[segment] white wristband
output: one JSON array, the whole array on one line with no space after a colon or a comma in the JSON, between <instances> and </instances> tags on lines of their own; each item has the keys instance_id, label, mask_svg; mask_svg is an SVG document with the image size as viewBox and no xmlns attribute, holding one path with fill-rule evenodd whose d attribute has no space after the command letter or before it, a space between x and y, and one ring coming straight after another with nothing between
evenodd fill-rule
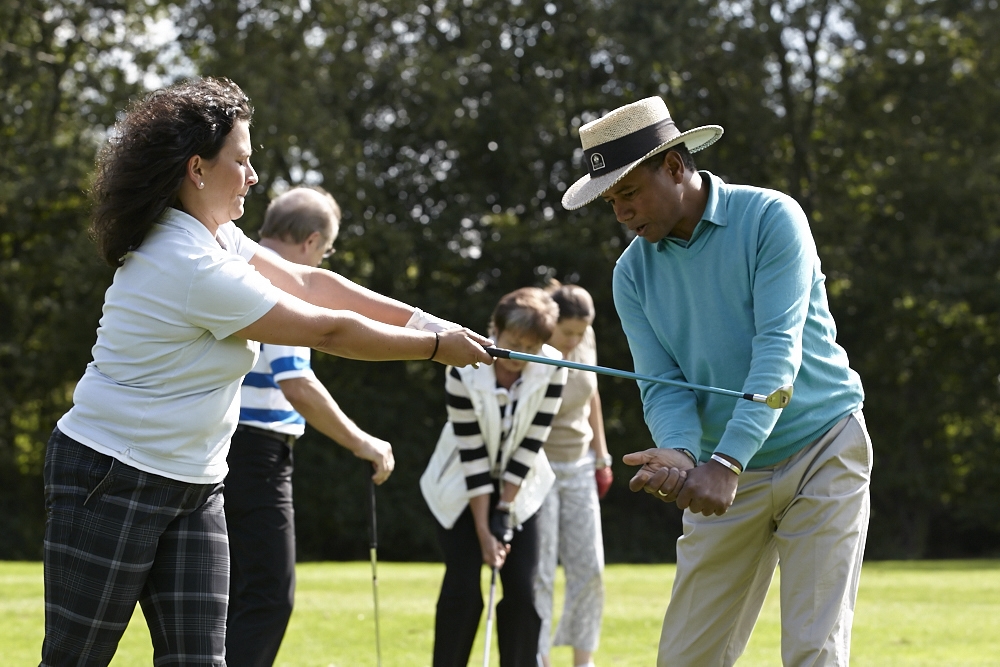
<instances>
[{"instance_id":1,"label":"white wristband","mask_svg":"<svg viewBox=\"0 0 1000 667\"><path fill-rule=\"evenodd\" d=\"M432 315L416 308L405 325L405 328L435 333L461 328L461 326L457 324Z\"/></svg>"},{"instance_id":2,"label":"white wristband","mask_svg":"<svg viewBox=\"0 0 1000 667\"><path fill-rule=\"evenodd\" d=\"M734 464L722 457L718 455L713 453L710 458L720 464L731 470L735 475L739 476L742 471L738 466Z\"/></svg>"}]
</instances>

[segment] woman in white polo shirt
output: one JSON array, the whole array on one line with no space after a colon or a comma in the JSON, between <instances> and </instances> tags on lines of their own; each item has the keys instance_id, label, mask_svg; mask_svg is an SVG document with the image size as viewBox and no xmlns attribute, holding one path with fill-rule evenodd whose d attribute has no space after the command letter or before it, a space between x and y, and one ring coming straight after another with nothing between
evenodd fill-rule
<instances>
[{"instance_id":1,"label":"woman in white polo shirt","mask_svg":"<svg viewBox=\"0 0 1000 667\"><path fill-rule=\"evenodd\" d=\"M258 179L250 163L250 103L238 86L225 79L201 79L157 91L130 106L97 159L92 230L104 258L118 269L107 293L92 360L75 390L73 408L60 419L48 444L44 471L47 519L44 550L46 613L42 665L108 664L138 601L149 624L156 664L223 665L229 578L229 555L221 492L229 441L238 419L240 379L253 367L261 342L309 347L340 356L370 360L432 359L453 366L492 362L481 346L489 340L359 286L331 272L291 263L263 252L230 221L242 216L244 198Z\"/></svg>"}]
</instances>

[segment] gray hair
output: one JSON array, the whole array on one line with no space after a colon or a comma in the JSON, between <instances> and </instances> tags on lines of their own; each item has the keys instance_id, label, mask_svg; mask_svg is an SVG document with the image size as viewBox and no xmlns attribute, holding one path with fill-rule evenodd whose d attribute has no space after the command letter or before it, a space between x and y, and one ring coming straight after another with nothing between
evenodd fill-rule
<instances>
[{"instance_id":1,"label":"gray hair","mask_svg":"<svg viewBox=\"0 0 1000 667\"><path fill-rule=\"evenodd\" d=\"M335 238L339 230L341 210L335 199L325 190L317 186L302 186L291 189L272 200L266 211L264 222L260 230L260 238L275 238L286 242L297 243L305 242L312 233L318 232L325 237Z\"/></svg>"}]
</instances>

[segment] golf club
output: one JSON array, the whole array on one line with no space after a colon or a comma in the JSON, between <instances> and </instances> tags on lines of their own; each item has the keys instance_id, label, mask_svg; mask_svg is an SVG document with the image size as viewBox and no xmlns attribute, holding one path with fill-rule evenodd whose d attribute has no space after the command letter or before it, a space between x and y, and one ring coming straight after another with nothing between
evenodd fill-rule
<instances>
[{"instance_id":1,"label":"golf club","mask_svg":"<svg viewBox=\"0 0 1000 667\"><path fill-rule=\"evenodd\" d=\"M483 667L489 667L490 647L492 635L492 621L498 571L500 567L494 566L492 570L486 625ZM510 522L510 515L505 511L491 516L490 529L504 547L511 544L513 537L513 528ZM499 521L499 525L494 525L494 519L503 519L504 516L506 520Z\"/></svg>"},{"instance_id":2,"label":"golf club","mask_svg":"<svg viewBox=\"0 0 1000 667\"><path fill-rule=\"evenodd\" d=\"M651 382L684 388L709 392L764 404L773 409L785 408L791 400L793 392L792 384L783 386L766 395L748 393L656 377L615 369L563 360L552 359L547 357L519 352L493 347L486 347L485 351L494 357L538 363L624 378Z\"/></svg>"},{"instance_id":3,"label":"golf club","mask_svg":"<svg viewBox=\"0 0 1000 667\"><path fill-rule=\"evenodd\" d=\"M498 571L498 567L494 566L492 569L488 608L487 613L485 635L485 644L483 662L483 667L489 667L490 648L492 632L492 627L494 603Z\"/></svg>"},{"instance_id":4,"label":"golf club","mask_svg":"<svg viewBox=\"0 0 1000 667\"><path fill-rule=\"evenodd\" d=\"M380 633L379 622L378 587L377 580L377 534L376 511L375 484L369 473L370 505L370 520L369 524L370 552L372 571L372 582L374 609L375 632L377 659L377 666L381 667ZM366 465L366 470L370 473L370 468Z\"/></svg>"}]
</instances>

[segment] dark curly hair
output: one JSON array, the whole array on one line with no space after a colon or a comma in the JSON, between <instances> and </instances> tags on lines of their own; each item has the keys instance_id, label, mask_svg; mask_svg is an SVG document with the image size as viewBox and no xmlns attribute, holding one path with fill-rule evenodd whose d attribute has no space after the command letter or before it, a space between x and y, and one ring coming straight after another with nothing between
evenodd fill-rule
<instances>
[{"instance_id":1,"label":"dark curly hair","mask_svg":"<svg viewBox=\"0 0 1000 667\"><path fill-rule=\"evenodd\" d=\"M149 230L167 208L174 205L185 175L188 160L197 154L208 161L217 156L237 120L252 121L253 109L247 96L236 84L225 78L204 78L188 81L155 91L130 105L112 130L108 142L97 155L95 176L90 191L93 207L90 231L107 263L115 267L122 266L126 253L139 247Z\"/></svg>"}]
</instances>

